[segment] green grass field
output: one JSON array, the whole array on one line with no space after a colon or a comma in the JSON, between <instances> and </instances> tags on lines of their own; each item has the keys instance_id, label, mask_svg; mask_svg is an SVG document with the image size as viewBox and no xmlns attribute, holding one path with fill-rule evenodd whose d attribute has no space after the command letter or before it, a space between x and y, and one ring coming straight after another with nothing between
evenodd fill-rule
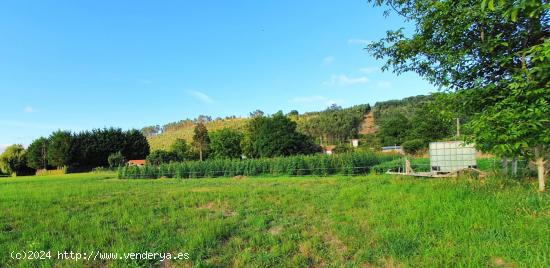
<instances>
[{"instance_id":1,"label":"green grass field","mask_svg":"<svg viewBox=\"0 0 550 268\"><path fill-rule=\"evenodd\" d=\"M347 267L396 266L459 266L550 267L550 195L537 193L533 183L502 180L470 181L466 179L433 180L383 176L308 178L250 178L131 180L117 180L114 174L78 174L55 177L0 178L0 267L118 267L159 266L159 261L114 260L94 261L57 260L57 251L90 252L94 251L127 253L134 252L189 252L189 260L168 260L163 267L213 266L259 267L282 266L290 267L309 266ZM50 260L22 261L11 259L11 251L41 251L55 252Z\"/></svg>"}]
</instances>

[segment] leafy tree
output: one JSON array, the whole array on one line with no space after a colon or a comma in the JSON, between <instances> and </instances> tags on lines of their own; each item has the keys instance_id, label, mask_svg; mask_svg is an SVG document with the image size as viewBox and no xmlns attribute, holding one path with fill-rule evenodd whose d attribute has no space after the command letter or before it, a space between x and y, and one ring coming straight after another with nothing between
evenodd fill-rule
<instances>
[{"instance_id":1,"label":"leafy tree","mask_svg":"<svg viewBox=\"0 0 550 268\"><path fill-rule=\"evenodd\" d=\"M150 147L148 142L145 136L138 130L133 129L124 132L121 134L117 134L122 136L123 142L122 141L123 146L120 150L125 158L131 160L135 160L144 159L150 152ZM114 130L118 132L120 130Z\"/></svg>"},{"instance_id":2,"label":"leafy tree","mask_svg":"<svg viewBox=\"0 0 550 268\"><path fill-rule=\"evenodd\" d=\"M35 140L31 143L27 149L27 165L32 168L37 169L48 169L48 154L49 140L46 138L42 137Z\"/></svg>"},{"instance_id":3,"label":"leafy tree","mask_svg":"<svg viewBox=\"0 0 550 268\"><path fill-rule=\"evenodd\" d=\"M200 161L203 161L204 154L207 152L210 141L207 128L206 127L202 122L200 122L195 126L192 145L199 153L199 157Z\"/></svg>"},{"instance_id":4,"label":"leafy tree","mask_svg":"<svg viewBox=\"0 0 550 268\"><path fill-rule=\"evenodd\" d=\"M144 136L148 137L152 137L157 135L157 134L161 133L162 129L159 125L153 125L155 126L150 126L144 127L141 129L141 133L142 132Z\"/></svg>"},{"instance_id":5,"label":"leafy tree","mask_svg":"<svg viewBox=\"0 0 550 268\"><path fill-rule=\"evenodd\" d=\"M293 110L289 112L288 115L289 116L299 116L299 112L297 110Z\"/></svg>"},{"instance_id":6,"label":"leafy tree","mask_svg":"<svg viewBox=\"0 0 550 268\"><path fill-rule=\"evenodd\" d=\"M257 117L252 119L247 126L245 137L243 141L243 149L245 154L249 157L253 158L266 157L287 156L299 154L311 154L322 151L320 147L314 144L312 140L307 136L296 131L296 123L292 121L281 112L279 112L270 117Z\"/></svg>"},{"instance_id":7,"label":"leafy tree","mask_svg":"<svg viewBox=\"0 0 550 268\"><path fill-rule=\"evenodd\" d=\"M166 163L174 162L178 161L178 156L173 152L162 150L156 150L151 153L146 159L147 163L153 165L158 165Z\"/></svg>"},{"instance_id":8,"label":"leafy tree","mask_svg":"<svg viewBox=\"0 0 550 268\"><path fill-rule=\"evenodd\" d=\"M144 159L149 153L149 145L144 135L139 130L134 130L124 131L118 128L107 128L103 129L96 129L89 131L84 131L73 135L71 146L70 160L70 167L81 170L88 170L95 167L104 167L109 165L108 158L113 153L121 152L125 159L131 160Z\"/></svg>"},{"instance_id":9,"label":"leafy tree","mask_svg":"<svg viewBox=\"0 0 550 268\"><path fill-rule=\"evenodd\" d=\"M548 1L521 0L517 1L482 1L482 6L478 0L454 1L427 1L371 0L377 5L389 4L399 15L416 24L415 33L409 36L404 34L403 30L389 31L384 39L369 45L369 49L376 58L387 58L386 64L383 69L391 68L398 73L410 71L416 72L438 86L457 90L457 110L472 118L467 126L472 134L469 138L481 149L501 155L522 153L537 160L540 191L544 190L544 151L548 150L548 111L548 65L550 25ZM522 121L512 124L517 119Z\"/></svg>"},{"instance_id":10,"label":"leafy tree","mask_svg":"<svg viewBox=\"0 0 550 268\"><path fill-rule=\"evenodd\" d=\"M263 117L265 114L264 112L258 109L259 110L256 110L250 113L250 117L253 118L259 117Z\"/></svg>"},{"instance_id":11,"label":"leafy tree","mask_svg":"<svg viewBox=\"0 0 550 268\"><path fill-rule=\"evenodd\" d=\"M122 153L120 151L109 155L108 159L109 167L112 168L120 167L125 165L126 164L126 160Z\"/></svg>"},{"instance_id":12,"label":"leafy tree","mask_svg":"<svg viewBox=\"0 0 550 268\"><path fill-rule=\"evenodd\" d=\"M20 175L26 175L31 173L33 171L27 165L26 152L23 146L19 144L15 144L6 148L4 152L0 156L0 168L4 173Z\"/></svg>"},{"instance_id":13,"label":"leafy tree","mask_svg":"<svg viewBox=\"0 0 550 268\"><path fill-rule=\"evenodd\" d=\"M420 104L419 108L415 110L411 119L410 120L410 130L407 139L412 140L420 139L425 143L451 137L454 135L454 124L453 118L444 113L441 112L441 107L437 100L435 100Z\"/></svg>"},{"instance_id":14,"label":"leafy tree","mask_svg":"<svg viewBox=\"0 0 550 268\"><path fill-rule=\"evenodd\" d=\"M70 154L72 139L72 134L68 131L63 131L59 130L51 134L49 138L48 151L48 164L59 168L62 167L69 166L70 160Z\"/></svg>"},{"instance_id":15,"label":"leafy tree","mask_svg":"<svg viewBox=\"0 0 550 268\"><path fill-rule=\"evenodd\" d=\"M211 156L216 159L227 159L240 158L242 154L241 143L243 138L243 134L235 130L226 128L213 132L210 135L211 142L210 143L210 148Z\"/></svg>"},{"instance_id":16,"label":"leafy tree","mask_svg":"<svg viewBox=\"0 0 550 268\"><path fill-rule=\"evenodd\" d=\"M379 128L378 135L380 138L383 146L400 145L406 140L411 128L410 120L402 113L397 112L392 115L387 117L385 120L379 123Z\"/></svg>"},{"instance_id":17,"label":"leafy tree","mask_svg":"<svg viewBox=\"0 0 550 268\"><path fill-rule=\"evenodd\" d=\"M190 147L184 139L177 139L171 147L171 151L177 156L177 160L179 161L183 161L193 159L191 149Z\"/></svg>"}]
</instances>

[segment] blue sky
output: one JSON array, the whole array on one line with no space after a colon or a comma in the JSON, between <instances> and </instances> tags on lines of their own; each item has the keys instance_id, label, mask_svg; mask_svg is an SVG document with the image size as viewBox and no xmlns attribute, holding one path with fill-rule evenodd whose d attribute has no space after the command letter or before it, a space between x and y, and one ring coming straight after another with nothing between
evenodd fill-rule
<instances>
[{"instance_id":1,"label":"blue sky","mask_svg":"<svg viewBox=\"0 0 550 268\"><path fill-rule=\"evenodd\" d=\"M405 26L397 16L383 17L383 9L373 7L364 0L335 1L37 1L1 1L0 10L0 146L16 143L28 144L34 139L58 129L78 130L114 126L126 129L166 123L205 114L215 117L231 115L243 116L256 109L271 113L296 109L302 112L323 109L333 102L344 106L405 97L434 91L433 87L413 73L397 76L390 72L382 73L379 69L382 63L373 59L363 48L367 42L381 38L387 30Z\"/></svg>"}]
</instances>

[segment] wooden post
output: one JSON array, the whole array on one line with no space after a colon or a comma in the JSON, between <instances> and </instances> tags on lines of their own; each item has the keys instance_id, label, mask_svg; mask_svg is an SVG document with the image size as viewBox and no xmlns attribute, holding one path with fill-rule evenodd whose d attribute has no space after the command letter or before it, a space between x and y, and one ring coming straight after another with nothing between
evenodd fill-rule
<instances>
[{"instance_id":1,"label":"wooden post","mask_svg":"<svg viewBox=\"0 0 550 268\"><path fill-rule=\"evenodd\" d=\"M544 159L544 154L542 148L542 146L537 146L535 149L535 164L537 168L539 187L539 191L544 193L545 189L545 166L546 162Z\"/></svg>"},{"instance_id":2,"label":"wooden post","mask_svg":"<svg viewBox=\"0 0 550 268\"><path fill-rule=\"evenodd\" d=\"M409 159L407 158L405 158L405 172L406 174L410 174L412 169L411 168L411 164Z\"/></svg>"}]
</instances>

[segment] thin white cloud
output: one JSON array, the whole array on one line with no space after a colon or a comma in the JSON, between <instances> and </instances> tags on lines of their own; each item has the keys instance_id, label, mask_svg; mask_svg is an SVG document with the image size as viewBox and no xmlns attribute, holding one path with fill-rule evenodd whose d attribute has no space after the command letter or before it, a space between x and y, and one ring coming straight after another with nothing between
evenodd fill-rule
<instances>
[{"instance_id":1,"label":"thin white cloud","mask_svg":"<svg viewBox=\"0 0 550 268\"><path fill-rule=\"evenodd\" d=\"M366 45L370 43L372 41L364 39L359 39L351 38L349 39L348 40L348 44L353 44Z\"/></svg>"},{"instance_id":2,"label":"thin white cloud","mask_svg":"<svg viewBox=\"0 0 550 268\"><path fill-rule=\"evenodd\" d=\"M377 84L378 87L381 88L390 88L391 86L391 82L389 81L385 81L386 80L382 81L379 81Z\"/></svg>"},{"instance_id":3,"label":"thin white cloud","mask_svg":"<svg viewBox=\"0 0 550 268\"><path fill-rule=\"evenodd\" d=\"M215 102L211 97L204 93L199 91L193 90L191 90L187 93L199 100L205 103L210 103L210 104Z\"/></svg>"},{"instance_id":4,"label":"thin white cloud","mask_svg":"<svg viewBox=\"0 0 550 268\"><path fill-rule=\"evenodd\" d=\"M330 80L323 82L324 85L335 85L348 86L367 83L369 82L369 80L366 76L354 77L350 77L346 75L332 75L330 79Z\"/></svg>"},{"instance_id":5,"label":"thin white cloud","mask_svg":"<svg viewBox=\"0 0 550 268\"><path fill-rule=\"evenodd\" d=\"M324 58L323 59L322 64L323 66L327 66L333 63L335 59L335 57L333 56L328 56Z\"/></svg>"},{"instance_id":6,"label":"thin white cloud","mask_svg":"<svg viewBox=\"0 0 550 268\"><path fill-rule=\"evenodd\" d=\"M30 106L27 106L22 110L26 113L32 113L36 112L36 108L35 110L34 108Z\"/></svg>"},{"instance_id":7,"label":"thin white cloud","mask_svg":"<svg viewBox=\"0 0 550 268\"><path fill-rule=\"evenodd\" d=\"M290 100L290 102L294 103L305 104L316 104L320 103L322 104L329 105L336 104L344 102L343 100L338 100L332 99L324 96L320 96L315 96L296 97Z\"/></svg>"},{"instance_id":8,"label":"thin white cloud","mask_svg":"<svg viewBox=\"0 0 550 268\"><path fill-rule=\"evenodd\" d=\"M378 69L374 67L367 67L359 69L359 71L365 74L371 74L377 71Z\"/></svg>"}]
</instances>

